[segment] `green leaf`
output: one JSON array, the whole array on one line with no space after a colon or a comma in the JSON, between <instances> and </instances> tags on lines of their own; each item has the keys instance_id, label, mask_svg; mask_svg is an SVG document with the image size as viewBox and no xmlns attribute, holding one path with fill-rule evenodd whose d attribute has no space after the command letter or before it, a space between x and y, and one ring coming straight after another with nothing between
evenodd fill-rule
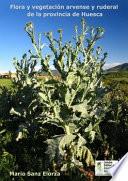
<instances>
[{"instance_id":1,"label":"green leaf","mask_svg":"<svg viewBox=\"0 0 128 181\"><path fill-rule=\"evenodd\" d=\"M66 85L67 85L71 86L75 81L76 80L78 79L75 74L75 72L69 72L68 77L67 75Z\"/></svg>"},{"instance_id":2,"label":"green leaf","mask_svg":"<svg viewBox=\"0 0 128 181\"><path fill-rule=\"evenodd\" d=\"M11 108L10 113L11 115L15 115L20 116L23 114L21 112L17 111L13 108Z\"/></svg>"}]
</instances>

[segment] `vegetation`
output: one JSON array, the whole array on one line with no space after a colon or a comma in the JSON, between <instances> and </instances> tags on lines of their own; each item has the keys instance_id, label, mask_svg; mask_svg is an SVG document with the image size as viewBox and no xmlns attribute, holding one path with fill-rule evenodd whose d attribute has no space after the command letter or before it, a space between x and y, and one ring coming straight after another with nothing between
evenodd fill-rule
<instances>
[{"instance_id":1,"label":"vegetation","mask_svg":"<svg viewBox=\"0 0 128 181\"><path fill-rule=\"evenodd\" d=\"M28 23L25 28L34 48L34 52L30 50L28 55L24 54L20 62L14 58L14 63L16 71L16 77L13 82L13 90L6 86L2 86L0 93L0 170L0 178L2 181L11 180L33 180L36 178L40 180L66 180L67 175L69 180L97 180L100 178L94 178L94 163L95 159L119 159L127 152L128 146L126 141L128 136L128 114L127 92L121 89L116 81L112 88L113 83L110 75L103 76L103 67L107 53L102 54L102 49L98 47L94 49L96 43L103 35L105 31L101 28L95 28L87 29L82 19L82 29L80 34L78 34L78 27L75 28L75 43L67 42L63 45L62 34L62 30L58 30L59 38L55 39L52 32L45 34L49 42L49 47L52 53L43 58L42 52L44 46L41 42L41 34L36 41L36 37L34 27L32 23ZM43 171L60 172L63 177L43 177L42 173L40 177L29 177L20 175L19 177L9 176L9 171L22 172L41 172ZM35 68L39 62L41 65L41 72L45 71L48 76L44 79L37 78ZM53 62L54 68L58 71L60 78L56 78L50 68L51 62ZM123 145L120 141L124 139Z\"/></svg>"},{"instance_id":2,"label":"vegetation","mask_svg":"<svg viewBox=\"0 0 128 181\"><path fill-rule=\"evenodd\" d=\"M7 78L3 79L1 77L0 82L0 86L7 87L9 90L12 86L12 81L9 79L5 79Z\"/></svg>"}]
</instances>

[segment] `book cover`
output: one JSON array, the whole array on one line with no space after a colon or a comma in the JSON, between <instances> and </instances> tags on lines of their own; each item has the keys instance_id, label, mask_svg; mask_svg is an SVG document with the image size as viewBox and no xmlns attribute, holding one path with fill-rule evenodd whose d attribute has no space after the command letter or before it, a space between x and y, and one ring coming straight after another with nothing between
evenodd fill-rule
<instances>
[{"instance_id":1,"label":"book cover","mask_svg":"<svg viewBox=\"0 0 128 181\"><path fill-rule=\"evenodd\" d=\"M8 0L0 2L0 90L0 181L33 181L37 180L42 181L81 181L85 180L90 181L109 181L120 166L123 166L125 155L128 151L128 50L128 9L126 0L48 0ZM127 180L120 174L118 174L122 180ZM125 159L125 167L127 164L127 159Z\"/></svg>"}]
</instances>

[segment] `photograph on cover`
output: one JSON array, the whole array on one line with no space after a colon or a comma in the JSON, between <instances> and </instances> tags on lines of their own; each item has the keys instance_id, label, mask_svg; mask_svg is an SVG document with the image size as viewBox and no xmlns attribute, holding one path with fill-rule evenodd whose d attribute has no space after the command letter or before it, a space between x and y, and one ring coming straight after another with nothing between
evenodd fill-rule
<instances>
[{"instance_id":1,"label":"photograph on cover","mask_svg":"<svg viewBox=\"0 0 128 181\"><path fill-rule=\"evenodd\" d=\"M128 148L128 41L128 3L124 0L36 0L1 0L0 5L0 93L0 180L3 181L63 181L107 181L112 180L118 181L120 177L123 181L128 180L124 175L128 162L127 156Z\"/></svg>"}]
</instances>

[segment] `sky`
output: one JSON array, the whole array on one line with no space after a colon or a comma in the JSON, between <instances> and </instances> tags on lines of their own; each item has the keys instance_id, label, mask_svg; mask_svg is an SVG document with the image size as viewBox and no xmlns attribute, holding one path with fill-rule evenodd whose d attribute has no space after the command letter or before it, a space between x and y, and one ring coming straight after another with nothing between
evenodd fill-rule
<instances>
[{"instance_id":1,"label":"sky","mask_svg":"<svg viewBox=\"0 0 128 181\"><path fill-rule=\"evenodd\" d=\"M64 41L72 40L73 35L74 31L74 26L76 25L80 26L81 17L49 17L45 18L41 17L28 17L25 15L29 12L26 10L18 10L10 9L10 5L41 5L47 5L45 4L53 5L57 4L64 5L107 5L114 5L118 4L120 9L116 10L108 10L110 11L104 10L100 10L100 12L104 13L104 16L95 18L89 17L85 17L86 24L89 26L100 27L104 27L105 31L104 37L99 41L97 45L101 45L104 51L108 53L108 57L106 61L106 68L113 66L126 62L128 62L128 4L127 0L0 0L0 72L15 71L12 63L13 57L17 57L20 60L23 54L29 51L29 49L33 49L30 40L27 35L24 29L26 23L31 21L34 25L37 33L41 32L42 33L52 31L56 37L58 29L63 29ZM44 44L47 40L43 37L42 40ZM70 10L70 13L73 13L75 11ZM42 53L46 54L46 50ZM44 12L50 12L48 11L41 11ZM76 11L80 13L82 11ZM97 12L96 10L93 12Z\"/></svg>"}]
</instances>

